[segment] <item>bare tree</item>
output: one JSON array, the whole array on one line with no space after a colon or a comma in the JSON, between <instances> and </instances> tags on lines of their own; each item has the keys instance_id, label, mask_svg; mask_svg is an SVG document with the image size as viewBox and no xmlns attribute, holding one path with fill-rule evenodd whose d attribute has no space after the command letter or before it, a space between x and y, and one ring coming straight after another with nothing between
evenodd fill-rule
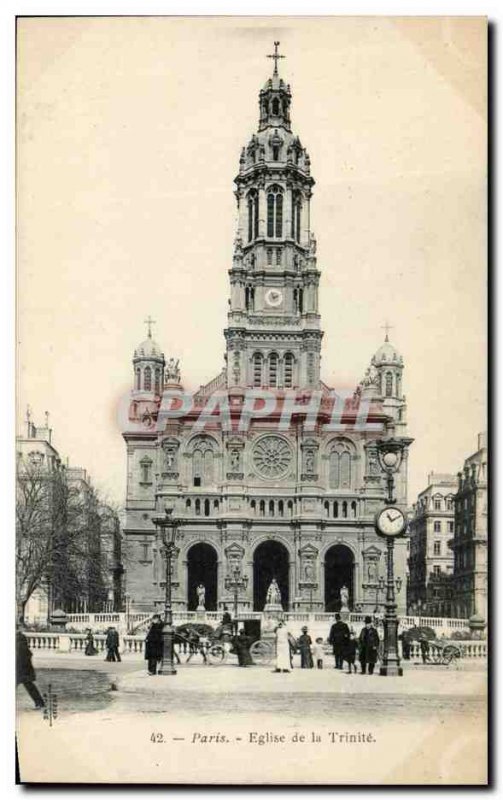
<instances>
[{"instance_id":1,"label":"bare tree","mask_svg":"<svg viewBox=\"0 0 503 800\"><path fill-rule=\"evenodd\" d=\"M85 598L88 609L101 610L106 601L109 578L109 566L106 552L102 545L103 521L104 517L103 506L96 491L89 483L70 479L65 468L50 470L40 468L37 464L22 460L18 463L17 486L16 592L18 618L23 619L27 602L36 589L43 588L49 593L51 607L59 606L66 610L73 609L77 600Z\"/></svg>"}]
</instances>

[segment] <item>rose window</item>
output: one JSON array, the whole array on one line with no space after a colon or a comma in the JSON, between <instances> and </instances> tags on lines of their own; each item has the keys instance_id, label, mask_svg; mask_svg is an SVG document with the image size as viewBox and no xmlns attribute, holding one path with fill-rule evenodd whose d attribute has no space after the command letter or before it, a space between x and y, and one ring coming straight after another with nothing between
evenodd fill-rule
<instances>
[{"instance_id":1,"label":"rose window","mask_svg":"<svg viewBox=\"0 0 503 800\"><path fill-rule=\"evenodd\" d=\"M266 436L257 443L254 449L253 457L255 468L260 475L265 478L278 478L284 476L290 465L292 457L292 452L288 443L280 437L274 436Z\"/></svg>"}]
</instances>

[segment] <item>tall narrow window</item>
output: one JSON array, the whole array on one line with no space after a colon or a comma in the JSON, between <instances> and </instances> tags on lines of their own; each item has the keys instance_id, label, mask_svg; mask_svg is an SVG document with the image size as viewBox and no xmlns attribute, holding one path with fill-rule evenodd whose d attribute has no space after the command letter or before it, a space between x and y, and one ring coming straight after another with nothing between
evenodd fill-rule
<instances>
[{"instance_id":1,"label":"tall narrow window","mask_svg":"<svg viewBox=\"0 0 503 800\"><path fill-rule=\"evenodd\" d=\"M137 368L135 372L136 377L135 388L138 390L142 389L141 388L141 373L139 368Z\"/></svg>"},{"instance_id":2,"label":"tall narrow window","mask_svg":"<svg viewBox=\"0 0 503 800\"><path fill-rule=\"evenodd\" d=\"M155 372L155 391L158 395L160 392L160 369L156 367Z\"/></svg>"},{"instance_id":3,"label":"tall narrow window","mask_svg":"<svg viewBox=\"0 0 503 800\"><path fill-rule=\"evenodd\" d=\"M284 358L284 386L288 388L293 386L293 356L291 353L287 353Z\"/></svg>"},{"instance_id":4,"label":"tall narrow window","mask_svg":"<svg viewBox=\"0 0 503 800\"><path fill-rule=\"evenodd\" d=\"M141 469L141 483L151 483L152 479L151 480L151 475L152 461L148 458L143 458L140 463Z\"/></svg>"},{"instance_id":5,"label":"tall narrow window","mask_svg":"<svg viewBox=\"0 0 503 800\"><path fill-rule=\"evenodd\" d=\"M298 242L300 241L301 217L301 206L302 202L300 192L294 192L292 196L292 205L291 228L291 238Z\"/></svg>"},{"instance_id":6,"label":"tall narrow window","mask_svg":"<svg viewBox=\"0 0 503 800\"><path fill-rule=\"evenodd\" d=\"M152 376L150 367L147 366L144 370L144 390L147 391L151 391L152 385Z\"/></svg>"},{"instance_id":7,"label":"tall narrow window","mask_svg":"<svg viewBox=\"0 0 503 800\"><path fill-rule=\"evenodd\" d=\"M351 457L348 451L341 453L339 458L340 462L340 484L341 488L349 488L351 485Z\"/></svg>"},{"instance_id":8,"label":"tall narrow window","mask_svg":"<svg viewBox=\"0 0 503 800\"><path fill-rule=\"evenodd\" d=\"M274 185L269 188L267 198L267 236L270 238L281 238L283 230L283 195L281 187L277 185Z\"/></svg>"},{"instance_id":9,"label":"tall narrow window","mask_svg":"<svg viewBox=\"0 0 503 800\"><path fill-rule=\"evenodd\" d=\"M255 353L253 357L253 385L256 387L260 387L262 384L262 355L259 353Z\"/></svg>"},{"instance_id":10,"label":"tall narrow window","mask_svg":"<svg viewBox=\"0 0 503 800\"><path fill-rule=\"evenodd\" d=\"M333 450L330 454L329 463L329 484L331 488L339 488L339 454Z\"/></svg>"},{"instance_id":11,"label":"tall narrow window","mask_svg":"<svg viewBox=\"0 0 503 800\"><path fill-rule=\"evenodd\" d=\"M393 388L393 377L391 372L387 372L385 376L385 393L386 397L390 397L392 396Z\"/></svg>"},{"instance_id":12,"label":"tall narrow window","mask_svg":"<svg viewBox=\"0 0 503 800\"><path fill-rule=\"evenodd\" d=\"M272 104L272 114L276 116L278 116L280 112L280 105L279 100L278 98L274 98Z\"/></svg>"},{"instance_id":13,"label":"tall narrow window","mask_svg":"<svg viewBox=\"0 0 503 800\"><path fill-rule=\"evenodd\" d=\"M251 241L258 236L258 219L259 203L258 192L255 190L251 190L248 194L248 241Z\"/></svg>"},{"instance_id":14,"label":"tall narrow window","mask_svg":"<svg viewBox=\"0 0 503 800\"><path fill-rule=\"evenodd\" d=\"M278 161L279 159L279 146L277 145L273 145L272 149L273 161Z\"/></svg>"},{"instance_id":15,"label":"tall narrow window","mask_svg":"<svg viewBox=\"0 0 503 800\"><path fill-rule=\"evenodd\" d=\"M272 248L267 248L267 263L268 265L272 265L273 261L273 252Z\"/></svg>"},{"instance_id":16,"label":"tall narrow window","mask_svg":"<svg viewBox=\"0 0 503 800\"><path fill-rule=\"evenodd\" d=\"M278 356L276 353L272 353L269 357L269 386L273 387L277 387L278 369Z\"/></svg>"},{"instance_id":17,"label":"tall narrow window","mask_svg":"<svg viewBox=\"0 0 503 800\"><path fill-rule=\"evenodd\" d=\"M280 266L282 262L282 252L281 248L276 248L275 254L276 258L276 266Z\"/></svg>"}]
</instances>

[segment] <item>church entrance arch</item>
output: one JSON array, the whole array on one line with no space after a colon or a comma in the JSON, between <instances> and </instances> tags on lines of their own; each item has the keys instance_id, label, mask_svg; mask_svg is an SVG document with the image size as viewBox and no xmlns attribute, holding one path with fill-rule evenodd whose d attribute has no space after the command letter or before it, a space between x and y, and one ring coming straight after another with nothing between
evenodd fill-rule
<instances>
[{"instance_id":1,"label":"church entrance arch","mask_svg":"<svg viewBox=\"0 0 503 800\"><path fill-rule=\"evenodd\" d=\"M197 588L202 583L205 588L205 606L206 610L217 610L217 573L218 569L217 565L218 559L216 550L210 545L206 543L199 543L193 545L189 550L187 556L187 568L188 572L187 589L188 594L187 599L188 603L187 607L189 611L196 610L198 605Z\"/></svg>"},{"instance_id":2,"label":"church entrance arch","mask_svg":"<svg viewBox=\"0 0 503 800\"><path fill-rule=\"evenodd\" d=\"M347 546L338 544L331 547L327 550L325 557L325 609L328 613L340 610L341 604L340 595L340 591L343 586L347 587L349 594L349 607L353 608L354 558L353 553Z\"/></svg>"},{"instance_id":3,"label":"church entrance arch","mask_svg":"<svg viewBox=\"0 0 503 800\"><path fill-rule=\"evenodd\" d=\"M288 610L289 606L289 554L287 549L282 543L271 540L261 543L255 550L253 560L253 588L254 610L263 611L266 600L266 595L271 582L275 578L278 584L281 595L281 602L284 610Z\"/></svg>"}]
</instances>

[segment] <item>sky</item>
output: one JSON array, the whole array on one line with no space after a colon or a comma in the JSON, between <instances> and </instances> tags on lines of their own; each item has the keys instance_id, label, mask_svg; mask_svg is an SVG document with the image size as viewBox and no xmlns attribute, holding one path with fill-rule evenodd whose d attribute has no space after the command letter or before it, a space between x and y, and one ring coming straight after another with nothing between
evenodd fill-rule
<instances>
[{"instance_id":1,"label":"sky","mask_svg":"<svg viewBox=\"0 0 503 800\"><path fill-rule=\"evenodd\" d=\"M126 452L117 420L117 406L132 384L132 357L135 346L145 338L145 317L155 318L154 335L168 357L180 358L184 386L192 390L212 379L222 369L230 269L236 218L233 185L241 150L257 127L259 90L271 72L273 41L281 41L280 73L292 88L292 127L310 154L314 187L311 216L321 274L320 307L323 328L322 379L335 388L355 387L384 337L383 323L391 322L390 339L404 357L409 433L414 439L409 458L409 501L425 486L428 472L457 472L476 447L476 435L486 427L486 32L483 18L139 18L46 18L18 20L17 71L18 427L22 432L27 403L40 426L49 410L54 444L71 463L88 469L98 487L119 504L125 500Z\"/></svg>"}]
</instances>

